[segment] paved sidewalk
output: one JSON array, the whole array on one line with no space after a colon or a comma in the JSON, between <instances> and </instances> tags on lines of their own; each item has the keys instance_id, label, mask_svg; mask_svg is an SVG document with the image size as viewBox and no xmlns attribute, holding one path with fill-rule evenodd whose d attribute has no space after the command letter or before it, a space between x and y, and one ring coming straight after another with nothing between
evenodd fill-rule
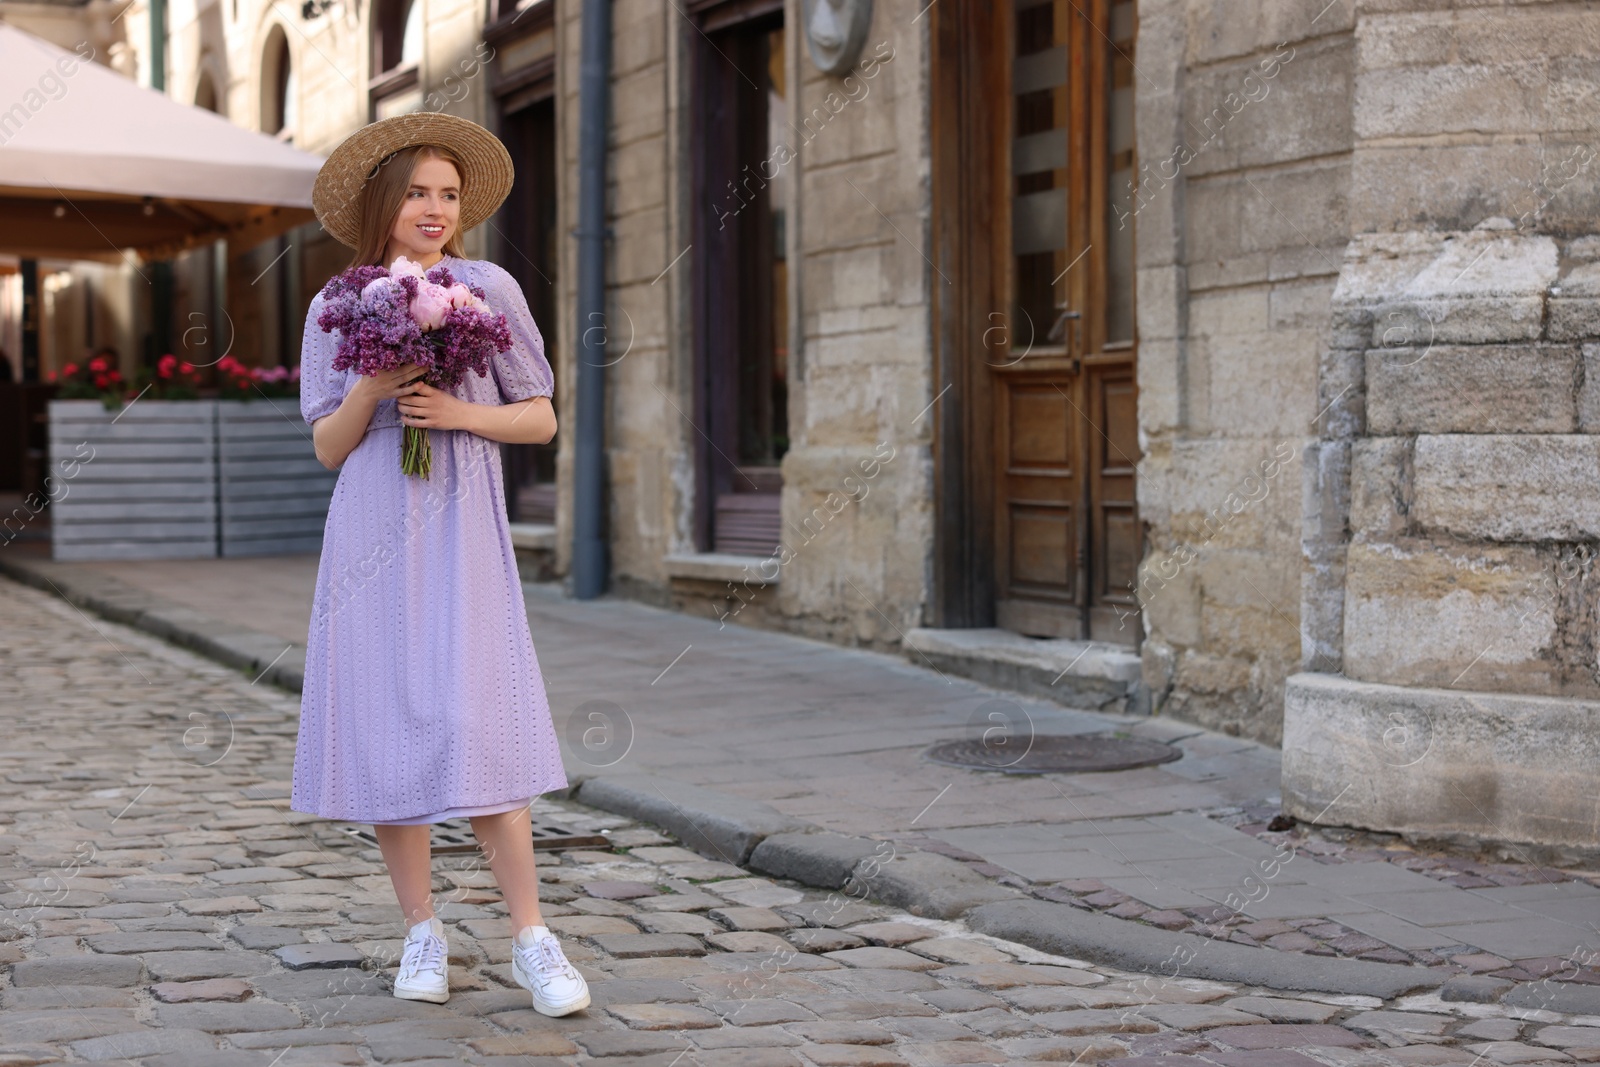
<instances>
[{"instance_id":1,"label":"paved sidewalk","mask_svg":"<svg viewBox=\"0 0 1600 1067\"><path fill-rule=\"evenodd\" d=\"M1528 863L1488 863L1418 852L1392 840L1346 847L1304 830L1272 834L1262 825L1276 810L1278 755L1273 749L1166 720L1075 711L995 691L896 658L671 612L616 598L575 602L553 584L525 584L530 623L572 777L646 773L768 804L779 812L841 833L888 838L969 861L980 872L1036 895L1151 925L1290 952L1426 965L1450 974L1485 974L1504 985L1564 975L1600 982L1600 973L1581 965L1600 954L1600 872L1545 870ZM273 632L292 661L305 632L315 556L128 564L56 564L18 552L0 563L46 575L59 588L134 586L216 620L216 630L245 627ZM921 753L935 741L974 736L974 716L997 707L1041 734L1122 733L1176 743L1184 758L1161 766L1113 773L1035 776L959 770L927 761Z\"/></svg>"},{"instance_id":2,"label":"paved sidewalk","mask_svg":"<svg viewBox=\"0 0 1600 1067\"><path fill-rule=\"evenodd\" d=\"M538 1015L508 977L509 931L503 907L474 854L436 858L435 881L450 945L452 1000L443 1006L394 999L389 991L403 928L378 856L338 825L287 811L296 698L138 631L88 615L50 594L0 580L0 703L8 712L0 761L0 1065L84 1062L151 1067L286 1067L291 1064L466 1063L520 1067L613 1063L636 1067L878 1067L1097 1061L1213 1067L1404 1067L1439 1064L1565 1064L1600 1061L1600 1018L1555 1005L1518 1007L1422 994L1398 997L1303 994L1189 978L1177 953L1166 974L1136 974L1061 957L840 894L760 877L682 849L654 830L556 798L538 807L580 828L608 831L617 851L575 851L540 861L545 917L592 986L592 1007L557 1021Z\"/></svg>"}]
</instances>

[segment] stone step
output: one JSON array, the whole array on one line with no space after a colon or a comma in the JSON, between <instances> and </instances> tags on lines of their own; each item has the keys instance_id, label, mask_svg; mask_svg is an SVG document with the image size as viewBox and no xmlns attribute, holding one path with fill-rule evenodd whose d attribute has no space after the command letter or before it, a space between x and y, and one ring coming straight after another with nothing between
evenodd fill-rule
<instances>
[{"instance_id":1,"label":"stone step","mask_svg":"<svg viewBox=\"0 0 1600 1067\"><path fill-rule=\"evenodd\" d=\"M907 660L999 688L1073 707L1120 713L1149 714L1149 697L1142 680L1141 656L1129 647L1098 641L1032 638L1001 628L938 629L916 628L906 632L903 650Z\"/></svg>"}]
</instances>

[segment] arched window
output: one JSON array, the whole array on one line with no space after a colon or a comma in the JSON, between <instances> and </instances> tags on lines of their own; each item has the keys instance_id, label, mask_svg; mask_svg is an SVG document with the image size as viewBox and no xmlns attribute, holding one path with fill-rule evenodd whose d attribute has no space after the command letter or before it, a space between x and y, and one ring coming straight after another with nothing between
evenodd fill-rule
<instances>
[{"instance_id":1,"label":"arched window","mask_svg":"<svg viewBox=\"0 0 1600 1067\"><path fill-rule=\"evenodd\" d=\"M287 142L293 139L296 121L297 85L290 52L286 37L281 27L275 26L269 35L263 57L261 84L261 130Z\"/></svg>"},{"instance_id":2,"label":"arched window","mask_svg":"<svg viewBox=\"0 0 1600 1067\"><path fill-rule=\"evenodd\" d=\"M415 66L420 62L423 38L423 0L378 0L374 7L372 62L374 78Z\"/></svg>"},{"instance_id":3,"label":"arched window","mask_svg":"<svg viewBox=\"0 0 1600 1067\"><path fill-rule=\"evenodd\" d=\"M422 46L422 0L409 0L405 8L399 65L403 66L420 62Z\"/></svg>"},{"instance_id":4,"label":"arched window","mask_svg":"<svg viewBox=\"0 0 1600 1067\"><path fill-rule=\"evenodd\" d=\"M369 83L369 96L372 120L418 109L421 104L419 75L423 38L423 0L375 0L373 8L372 37L372 71Z\"/></svg>"}]
</instances>

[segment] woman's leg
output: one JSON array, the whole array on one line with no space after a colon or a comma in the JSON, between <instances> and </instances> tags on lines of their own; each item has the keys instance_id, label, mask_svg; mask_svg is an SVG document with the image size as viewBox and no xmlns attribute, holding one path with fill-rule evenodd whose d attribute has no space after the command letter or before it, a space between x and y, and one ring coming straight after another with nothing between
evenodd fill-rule
<instances>
[{"instance_id":1,"label":"woman's leg","mask_svg":"<svg viewBox=\"0 0 1600 1067\"><path fill-rule=\"evenodd\" d=\"M491 867L510 912L513 938L526 926L544 926L538 898L538 883L531 832L530 813L526 807L509 812L470 818L473 832Z\"/></svg>"},{"instance_id":2,"label":"woman's leg","mask_svg":"<svg viewBox=\"0 0 1600 1067\"><path fill-rule=\"evenodd\" d=\"M376 825L374 830L408 928L434 915L430 844L431 826L424 824L401 826Z\"/></svg>"}]
</instances>

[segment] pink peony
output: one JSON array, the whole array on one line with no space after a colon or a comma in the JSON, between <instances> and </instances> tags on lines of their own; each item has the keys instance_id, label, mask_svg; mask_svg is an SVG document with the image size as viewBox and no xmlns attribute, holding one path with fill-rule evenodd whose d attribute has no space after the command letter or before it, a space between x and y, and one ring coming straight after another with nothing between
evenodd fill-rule
<instances>
[{"instance_id":1,"label":"pink peony","mask_svg":"<svg viewBox=\"0 0 1600 1067\"><path fill-rule=\"evenodd\" d=\"M484 312L489 312L488 304L479 298L463 283L457 282L448 287L446 291L449 294L453 308L469 308Z\"/></svg>"},{"instance_id":2,"label":"pink peony","mask_svg":"<svg viewBox=\"0 0 1600 1067\"><path fill-rule=\"evenodd\" d=\"M398 257L389 269L391 276L397 279L403 275L411 275L422 281L426 276L423 268L415 262L402 255Z\"/></svg>"},{"instance_id":3,"label":"pink peony","mask_svg":"<svg viewBox=\"0 0 1600 1067\"><path fill-rule=\"evenodd\" d=\"M449 290L432 283L425 282L419 286L418 291L411 305L411 314L424 332L438 329L454 306Z\"/></svg>"}]
</instances>

